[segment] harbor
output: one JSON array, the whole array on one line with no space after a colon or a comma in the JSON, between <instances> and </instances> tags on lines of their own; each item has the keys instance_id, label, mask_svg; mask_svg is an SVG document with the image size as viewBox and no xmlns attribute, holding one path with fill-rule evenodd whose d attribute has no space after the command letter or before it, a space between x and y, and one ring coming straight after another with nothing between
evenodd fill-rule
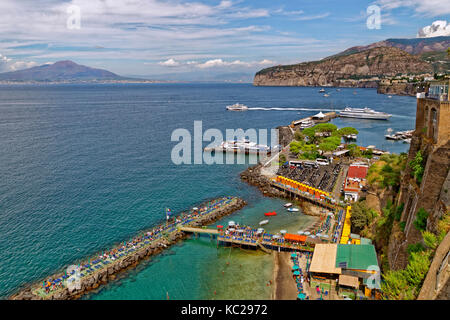
<instances>
[{"instance_id":1,"label":"harbor","mask_svg":"<svg viewBox=\"0 0 450 320\"><path fill-rule=\"evenodd\" d=\"M9 298L13 300L59 300L78 299L89 291L97 288L116 278L117 273L133 268L142 260L160 253L185 237L186 233L179 229L188 228L211 224L222 217L242 208L247 203L238 197L225 197L212 200L179 215L175 217L167 217L167 222L143 232L129 240L82 261L77 262L72 266L43 280L28 286Z\"/></svg>"}]
</instances>

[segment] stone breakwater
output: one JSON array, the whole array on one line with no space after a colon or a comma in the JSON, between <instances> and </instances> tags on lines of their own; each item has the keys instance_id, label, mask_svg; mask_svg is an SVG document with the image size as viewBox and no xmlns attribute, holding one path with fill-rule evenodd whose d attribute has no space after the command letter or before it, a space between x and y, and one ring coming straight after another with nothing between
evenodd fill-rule
<instances>
[{"instance_id":1,"label":"stone breakwater","mask_svg":"<svg viewBox=\"0 0 450 320\"><path fill-rule=\"evenodd\" d=\"M81 278L79 286L74 287L64 286L48 294L40 294L42 291L42 282L28 286L10 297L11 300L68 300L77 299L90 291L115 279L118 273L135 267L143 260L160 253L165 249L187 237L185 233L175 228L175 230L147 244L144 243L130 254L124 256L112 262L89 275ZM228 198L230 201L206 214L198 217L183 226L199 227L214 223L223 217L239 210L246 205L245 201L239 198ZM63 277L64 273L60 273L51 277L51 279L57 279Z\"/></svg>"}]
</instances>

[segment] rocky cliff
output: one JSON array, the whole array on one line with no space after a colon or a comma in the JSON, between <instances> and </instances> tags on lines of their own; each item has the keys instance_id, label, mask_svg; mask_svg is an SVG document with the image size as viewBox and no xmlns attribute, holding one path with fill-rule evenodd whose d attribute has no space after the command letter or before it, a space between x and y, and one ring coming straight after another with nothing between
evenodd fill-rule
<instances>
[{"instance_id":1,"label":"rocky cliff","mask_svg":"<svg viewBox=\"0 0 450 320\"><path fill-rule=\"evenodd\" d=\"M372 78L383 76L393 76L405 73L416 74L433 71L432 66L418 57L410 54L400 49L392 47L376 47L359 52L338 56L330 57L319 61L309 62L292 65L271 67L261 70L255 75L254 82L254 86L334 86L377 87L377 81ZM369 80L367 81L355 81L357 80Z\"/></svg>"},{"instance_id":2,"label":"rocky cliff","mask_svg":"<svg viewBox=\"0 0 450 320\"><path fill-rule=\"evenodd\" d=\"M344 55L359 52L378 47L394 47L415 55L417 55L429 52L440 51L445 51L450 45L450 36L439 36L441 37L424 38L402 39L389 39L373 43L369 45L365 46L356 46L348 49L337 55Z\"/></svg>"}]
</instances>

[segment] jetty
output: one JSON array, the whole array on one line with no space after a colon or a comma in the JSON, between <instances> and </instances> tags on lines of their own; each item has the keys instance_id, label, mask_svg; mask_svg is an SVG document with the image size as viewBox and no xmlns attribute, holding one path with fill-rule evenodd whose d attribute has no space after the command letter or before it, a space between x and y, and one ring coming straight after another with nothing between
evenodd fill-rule
<instances>
[{"instance_id":1,"label":"jetty","mask_svg":"<svg viewBox=\"0 0 450 320\"><path fill-rule=\"evenodd\" d=\"M209 235L216 238L218 245L237 247L255 249L260 249L268 253L275 251L292 251L313 252L314 245L316 241L310 239L305 235L294 235L288 234L282 235L276 234L272 234L265 232L261 229L255 229L248 226L237 226L240 228L229 227L224 230L223 229L185 228L187 227L180 228L181 231L200 235Z\"/></svg>"},{"instance_id":2,"label":"jetty","mask_svg":"<svg viewBox=\"0 0 450 320\"><path fill-rule=\"evenodd\" d=\"M194 231L201 233L215 233L199 227L213 223L224 216L230 214L246 205L245 201L236 197L223 197L203 203L199 206L170 219L156 227L142 232L128 241L124 242L84 260L73 264L64 270L28 286L11 296L11 300L62 300L77 299L88 292L116 278L116 274L129 268L133 268L141 261L160 252L186 237L187 233Z\"/></svg>"}]
</instances>

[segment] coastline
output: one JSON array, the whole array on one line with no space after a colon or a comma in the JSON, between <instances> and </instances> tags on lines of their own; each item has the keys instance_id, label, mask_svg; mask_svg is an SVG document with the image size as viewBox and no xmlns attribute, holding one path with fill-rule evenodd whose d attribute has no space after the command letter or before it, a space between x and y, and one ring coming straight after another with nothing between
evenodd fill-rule
<instances>
[{"instance_id":1,"label":"coastline","mask_svg":"<svg viewBox=\"0 0 450 320\"><path fill-rule=\"evenodd\" d=\"M289 257L289 252L273 252L274 268L273 272L273 276L274 282L271 296L272 300L296 300L297 294L297 290L295 282L291 274L291 265Z\"/></svg>"},{"instance_id":2,"label":"coastline","mask_svg":"<svg viewBox=\"0 0 450 320\"><path fill-rule=\"evenodd\" d=\"M90 275L80 279L79 285L75 288L62 287L44 297L36 293L42 285L42 281L33 283L19 290L7 299L12 300L72 300L81 298L85 294L96 289L100 286L106 284L110 281L116 279L117 274L136 267L142 260L147 259L160 253L165 249L186 238L187 234L177 229L172 232L155 239L156 241L141 243L141 246L137 245L133 247L132 253L123 257L119 257L113 262L109 262L102 268L94 272ZM227 215L239 210L247 204L243 199L232 197L230 203L225 207L218 208L194 221L190 225L194 227L204 226L213 223ZM51 276L50 279L63 278L64 273L60 271ZM120 247L114 246L113 251ZM201 207L206 204L203 203L199 206Z\"/></svg>"}]
</instances>

